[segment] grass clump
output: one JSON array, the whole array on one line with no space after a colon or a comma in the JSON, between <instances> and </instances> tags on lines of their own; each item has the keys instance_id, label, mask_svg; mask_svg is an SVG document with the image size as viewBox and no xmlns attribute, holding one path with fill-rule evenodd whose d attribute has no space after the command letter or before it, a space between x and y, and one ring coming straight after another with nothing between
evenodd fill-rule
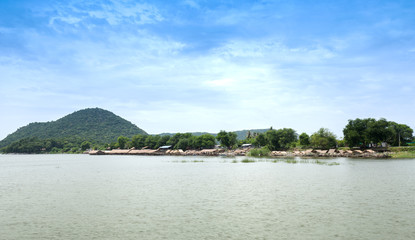
<instances>
[{"instance_id":1,"label":"grass clump","mask_svg":"<svg viewBox=\"0 0 415 240\"><path fill-rule=\"evenodd\" d=\"M296 163L303 164L314 164L330 166L340 165L340 163L334 162L321 161L317 159L294 159L288 158L290 159L275 159L270 162L274 163L278 163L281 162L293 164L298 164Z\"/></svg>"},{"instance_id":2,"label":"grass clump","mask_svg":"<svg viewBox=\"0 0 415 240\"><path fill-rule=\"evenodd\" d=\"M340 165L340 163L334 162L326 164L329 166L333 166Z\"/></svg>"},{"instance_id":3,"label":"grass clump","mask_svg":"<svg viewBox=\"0 0 415 240\"><path fill-rule=\"evenodd\" d=\"M340 163L334 162L329 162L316 160L314 163L316 164L329 166L333 166L340 165Z\"/></svg>"},{"instance_id":4,"label":"grass clump","mask_svg":"<svg viewBox=\"0 0 415 240\"><path fill-rule=\"evenodd\" d=\"M175 160L171 162L177 163L181 162L182 163L201 163L205 161L201 160L185 160L177 161L179 160Z\"/></svg>"},{"instance_id":5,"label":"grass clump","mask_svg":"<svg viewBox=\"0 0 415 240\"><path fill-rule=\"evenodd\" d=\"M244 163L248 163L257 162L255 160L249 159L244 159L240 162Z\"/></svg>"},{"instance_id":6,"label":"grass clump","mask_svg":"<svg viewBox=\"0 0 415 240\"><path fill-rule=\"evenodd\" d=\"M295 159L288 159L284 162L289 163L295 164L299 162Z\"/></svg>"}]
</instances>

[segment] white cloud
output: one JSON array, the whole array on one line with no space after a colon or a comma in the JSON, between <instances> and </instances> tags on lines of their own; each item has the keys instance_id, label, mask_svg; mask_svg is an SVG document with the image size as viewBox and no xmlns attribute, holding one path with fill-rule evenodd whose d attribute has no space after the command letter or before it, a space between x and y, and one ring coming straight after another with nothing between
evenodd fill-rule
<instances>
[{"instance_id":1,"label":"white cloud","mask_svg":"<svg viewBox=\"0 0 415 240\"><path fill-rule=\"evenodd\" d=\"M124 0L126 1L118 1L112 0L107 3L94 4L89 2L80 2L72 1L65 5L56 5L51 12L56 13L51 15L49 23L52 26L59 23L56 20L76 26L83 24L88 27L92 26L94 25L87 22L96 19L104 20L110 25L114 26L124 24L135 24L139 25L148 24L152 24L163 21L164 19L157 8L152 5L144 3L137 3L134 1Z\"/></svg>"},{"instance_id":2,"label":"white cloud","mask_svg":"<svg viewBox=\"0 0 415 240\"><path fill-rule=\"evenodd\" d=\"M193 8L198 9L200 8L200 5L198 4L199 3L193 0L184 0L183 3L184 4Z\"/></svg>"},{"instance_id":3,"label":"white cloud","mask_svg":"<svg viewBox=\"0 0 415 240\"><path fill-rule=\"evenodd\" d=\"M321 46L316 46L296 48L291 48L284 45L280 40L272 39L268 39L264 40L234 41L228 42L221 46L213 50L214 54L224 57L233 58L250 58L263 61L270 60L267 62L282 63L286 63L293 62L299 64L314 64L323 62L336 57L336 53L328 49Z\"/></svg>"},{"instance_id":4,"label":"white cloud","mask_svg":"<svg viewBox=\"0 0 415 240\"><path fill-rule=\"evenodd\" d=\"M120 24L124 22L130 22L136 24L149 24L161 21L164 19L160 14L157 8L148 4L143 4L135 3L127 1L122 2L116 1L111 1L112 4L108 5L102 5L101 9L88 12L89 16L93 18L104 19L111 25L116 25Z\"/></svg>"},{"instance_id":5,"label":"white cloud","mask_svg":"<svg viewBox=\"0 0 415 240\"><path fill-rule=\"evenodd\" d=\"M71 17L73 16L65 17L58 16L56 17L51 17L49 23L51 25L53 25L57 19L58 20L69 24L76 24L82 21L82 19L77 17Z\"/></svg>"}]
</instances>

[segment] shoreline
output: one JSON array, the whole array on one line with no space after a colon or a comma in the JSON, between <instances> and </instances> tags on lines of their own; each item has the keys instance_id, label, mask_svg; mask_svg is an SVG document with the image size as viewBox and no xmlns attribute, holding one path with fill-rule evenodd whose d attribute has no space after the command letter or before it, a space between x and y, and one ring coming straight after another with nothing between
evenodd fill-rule
<instances>
[{"instance_id":1,"label":"shoreline","mask_svg":"<svg viewBox=\"0 0 415 240\"><path fill-rule=\"evenodd\" d=\"M159 156L167 155L168 156L222 156L226 157L241 156L249 156L249 152L252 148L246 149L229 150L219 149L190 150L184 151L180 149L176 150L168 150L166 151L158 149L154 150L144 149L140 150L130 149L116 149L108 151L95 150L83 152L86 154L93 155L136 155ZM345 157L350 158L392 158L391 153L378 152L371 150L340 150L334 149L326 150L322 150L306 149L308 150L286 151L272 151L267 155L262 157L293 157L316 158L341 158Z\"/></svg>"}]
</instances>

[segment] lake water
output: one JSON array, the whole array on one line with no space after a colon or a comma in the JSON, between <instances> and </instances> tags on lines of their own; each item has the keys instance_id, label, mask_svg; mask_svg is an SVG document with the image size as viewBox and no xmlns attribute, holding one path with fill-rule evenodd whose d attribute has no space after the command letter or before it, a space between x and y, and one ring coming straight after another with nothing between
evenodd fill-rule
<instances>
[{"instance_id":1,"label":"lake water","mask_svg":"<svg viewBox=\"0 0 415 240\"><path fill-rule=\"evenodd\" d=\"M415 160L387 160L335 159L320 160L323 164L300 162L295 164L282 161L276 163L264 160L251 163L242 163L243 158L191 157L53 155L0 155L0 239L205 239L415 239ZM340 163L332 166L325 164L334 162Z\"/></svg>"}]
</instances>

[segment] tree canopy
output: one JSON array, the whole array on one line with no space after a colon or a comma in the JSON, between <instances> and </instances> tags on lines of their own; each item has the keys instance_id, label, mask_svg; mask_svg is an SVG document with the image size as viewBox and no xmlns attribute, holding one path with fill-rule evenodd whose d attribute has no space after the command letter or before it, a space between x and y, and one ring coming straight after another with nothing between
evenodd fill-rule
<instances>
[{"instance_id":1,"label":"tree canopy","mask_svg":"<svg viewBox=\"0 0 415 240\"><path fill-rule=\"evenodd\" d=\"M306 133L302 133L299 137L299 141L300 145L305 146L309 146L310 144L310 138L308 134Z\"/></svg>"},{"instance_id":2,"label":"tree canopy","mask_svg":"<svg viewBox=\"0 0 415 240\"><path fill-rule=\"evenodd\" d=\"M221 130L216 137L216 139L220 142L221 146L225 147L229 149L231 149L236 143L237 138L237 134L232 132L228 132Z\"/></svg>"},{"instance_id":3,"label":"tree canopy","mask_svg":"<svg viewBox=\"0 0 415 240\"><path fill-rule=\"evenodd\" d=\"M376 146L383 142L385 142L391 145L395 145L395 146L403 144L404 145L409 142L413 139L413 130L408 126L404 124L399 124L395 122L387 121L386 119L382 118L378 120L372 118L360 119L358 118L354 120L349 120L348 123L343 130L344 138L347 145L351 147L367 147L371 144Z\"/></svg>"},{"instance_id":4,"label":"tree canopy","mask_svg":"<svg viewBox=\"0 0 415 240\"><path fill-rule=\"evenodd\" d=\"M161 136L159 135L136 135L132 137L131 143L131 147L135 147L136 149L140 149L144 147L151 149L156 149L162 146L166 145L170 145L174 149L180 149L184 150L191 149L207 149L214 148L215 144L215 137L210 134L204 134L199 136L195 136L190 133L178 133L172 136L166 135Z\"/></svg>"},{"instance_id":5,"label":"tree canopy","mask_svg":"<svg viewBox=\"0 0 415 240\"><path fill-rule=\"evenodd\" d=\"M78 153L90 148L95 147L90 143L81 139L74 139L72 138L68 140L64 138L56 139L42 139L35 137L29 137L16 141L1 149L5 153L50 153L48 152L55 153Z\"/></svg>"},{"instance_id":6,"label":"tree canopy","mask_svg":"<svg viewBox=\"0 0 415 240\"><path fill-rule=\"evenodd\" d=\"M327 129L325 128L320 128L318 131L311 135L310 140L311 145L315 148L320 148L324 149L335 148L337 144L336 137L334 134Z\"/></svg>"},{"instance_id":7,"label":"tree canopy","mask_svg":"<svg viewBox=\"0 0 415 240\"><path fill-rule=\"evenodd\" d=\"M285 128L276 130L272 129L268 130L265 134L265 136L267 140L267 145L270 150L285 149L289 148L291 143L296 142L298 138L298 136L294 130L290 128Z\"/></svg>"},{"instance_id":8,"label":"tree canopy","mask_svg":"<svg viewBox=\"0 0 415 240\"><path fill-rule=\"evenodd\" d=\"M127 143L129 142L129 138L128 137L120 136L117 138L117 142L120 149L124 149L128 147Z\"/></svg>"}]
</instances>

